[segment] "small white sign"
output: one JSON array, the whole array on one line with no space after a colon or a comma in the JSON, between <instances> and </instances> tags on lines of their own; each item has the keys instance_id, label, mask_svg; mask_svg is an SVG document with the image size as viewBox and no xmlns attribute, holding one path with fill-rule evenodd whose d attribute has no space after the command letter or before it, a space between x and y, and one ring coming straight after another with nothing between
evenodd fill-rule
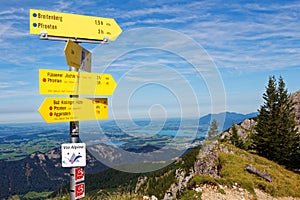
<instances>
[{"instance_id":1,"label":"small white sign","mask_svg":"<svg viewBox=\"0 0 300 200\"><path fill-rule=\"evenodd\" d=\"M62 167L82 167L86 166L86 144L84 143L66 143L68 144L63 144L61 145L62 159Z\"/></svg>"}]
</instances>

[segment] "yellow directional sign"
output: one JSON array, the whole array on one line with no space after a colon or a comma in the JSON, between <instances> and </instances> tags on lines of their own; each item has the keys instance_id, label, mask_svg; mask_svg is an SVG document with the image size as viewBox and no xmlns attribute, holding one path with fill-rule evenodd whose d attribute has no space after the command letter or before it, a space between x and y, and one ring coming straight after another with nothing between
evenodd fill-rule
<instances>
[{"instance_id":1,"label":"yellow directional sign","mask_svg":"<svg viewBox=\"0 0 300 200\"><path fill-rule=\"evenodd\" d=\"M64 50L66 58L67 64L78 69L81 68L85 71L87 72L91 72L91 52L90 52L76 43L70 40L68 40Z\"/></svg>"},{"instance_id":2,"label":"yellow directional sign","mask_svg":"<svg viewBox=\"0 0 300 200\"><path fill-rule=\"evenodd\" d=\"M47 123L62 122L76 121L83 120L91 120L108 119L108 105L107 98L94 98L90 99L82 98L46 98L38 110L41 115Z\"/></svg>"},{"instance_id":3,"label":"yellow directional sign","mask_svg":"<svg viewBox=\"0 0 300 200\"><path fill-rule=\"evenodd\" d=\"M114 41L122 31L114 19L110 18L105 18L64 13L41 10L30 9L30 34L41 34L41 32L46 32L50 36L55 36L73 38L79 38L95 40L103 40L106 36L109 40Z\"/></svg>"},{"instance_id":4,"label":"yellow directional sign","mask_svg":"<svg viewBox=\"0 0 300 200\"><path fill-rule=\"evenodd\" d=\"M110 74L103 74L83 72L73 72L69 71L53 70L39 69L39 83L40 94L53 94L78 95L97 95L108 96L112 95L115 89L117 84L113 78Z\"/></svg>"}]
</instances>

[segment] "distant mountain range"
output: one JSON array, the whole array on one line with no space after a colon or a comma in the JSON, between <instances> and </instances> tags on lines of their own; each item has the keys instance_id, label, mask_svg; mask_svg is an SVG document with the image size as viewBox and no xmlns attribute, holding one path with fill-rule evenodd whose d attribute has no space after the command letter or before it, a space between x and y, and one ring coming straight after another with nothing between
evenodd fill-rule
<instances>
[{"instance_id":1,"label":"distant mountain range","mask_svg":"<svg viewBox=\"0 0 300 200\"><path fill-rule=\"evenodd\" d=\"M19 195L23 195L31 191L41 192L48 191L52 191L56 189L63 184L67 183L69 180L69 168L62 168L61 163L61 153L60 148L56 148L45 153L36 152L30 155L23 159L15 161L0 161L1 172L0 175L0 186L1 190L0 195L0 199L6 199L10 196L18 194ZM108 168L102 164L87 152L87 165L85 170L89 173L97 172Z\"/></svg>"},{"instance_id":2,"label":"distant mountain range","mask_svg":"<svg viewBox=\"0 0 300 200\"><path fill-rule=\"evenodd\" d=\"M246 119L255 118L258 114L258 112L254 112L247 114L243 114L232 112L221 112L223 113L213 114L209 114L202 117L201 117L199 121L199 125L210 125L211 121L214 119L216 119L218 121L220 130L224 131L228 129L234 124L238 124L245 120ZM222 123L224 125L221 127Z\"/></svg>"},{"instance_id":3,"label":"distant mountain range","mask_svg":"<svg viewBox=\"0 0 300 200\"><path fill-rule=\"evenodd\" d=\"M0 195L0 200L16 194L23 195L31 191L41 192L46 191L52 191L69 181L69 168L61 168L61 157L60 148L56 148L44 153L36 152L29 155L23 159L15 161L8 161L0 160L1 173L0 174L0 186L1 190ZM199 125L206 127L208 127L213 119L216 119L221 124L223 119L225 119L222 130L226 130L233 124L237 124L248 118L252 118L257 116L257 113L243 114L228 112L217 114L211 114L204 116L199 119ZM88 152L87 159L86 173L95 173L108 168L101 163L90 154ZM146 152L155 150L158 148L150 145L146 145L132 151L134 152ZM104 149L103 152L110 152L114 150L112 146L101 144L101 148ZM121 157L115 157L119 159Z\"/></svg>"}]
</instances>

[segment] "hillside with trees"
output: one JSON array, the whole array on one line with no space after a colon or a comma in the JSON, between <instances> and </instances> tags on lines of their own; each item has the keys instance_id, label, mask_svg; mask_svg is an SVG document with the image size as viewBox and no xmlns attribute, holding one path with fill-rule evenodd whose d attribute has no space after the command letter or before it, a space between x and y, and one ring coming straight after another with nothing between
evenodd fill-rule
<instances>
[{"instance_id":1,"label":"hillside with trees","mask_svg":"<svg viewBox=\"0 0 300 200\"><path fill-rule=\"evenodd\" d=\"M207 140L201 148L198 147L191 150L182 157L177 159L174 163L163 169L150 173L138 174L126 173L111 169L87 177L86 183L87 187L87 195L86 200L98 199L111 200L142 200L147 199L156 200L160 199L169 200L180 199L184 200L199 199L207 200L236 199L268 199L279 200L282 196L286 200L295 200L300 199L300 175L293 172L274 162L260 156L253 154L229 144L220 142L213 140ZM68 186L65 187L65 196L53 198L57 200L67 199L67 190Z\"/></svg>"},{"instance_id":2,"label":"hillside with trees","mask_svg":"<svg viewBox=\"0 0 300 200\"><path fill-rule=\"evenodd\" d=\"M264 94L263 93L264 104L260 107L258 116L257 117L256 134L253 134L253 150L255 150L257 154L263 156L280 164L292 168L296 168L300 166L300 136L295 117L295 110L294 105L286 88L282 77L280 77L277 84L274 76L273 76L269 78L268 85Z\"/></svg>"},{"instance_id":3,"label":"hillside with trees","mask_svg":"<svg viewBox=\"0 0 300 200\"><path fill-rule=\"evenodd\" d=\"M162 199L166 200L177 199L272 199L279 199L283 197L288 200L300 199L300 175L294 172L299 169L300 153L300 140L294 101L288 93L282 77L277 80L271 76L263 96L264 102L258 110L259 114L253 119L246 119L242 123L234 125L220 135L218 129L218 120L212 119L208 132L208 136L203 145L193 149L167 167L155 172L144 174L131 174L109 170L93 177L89 183L95 186L88 194L88 199L112 199ZM112 184L113 180L122 180L122 184ZM104 177L105 182L101 181Z\"/></svg>"},{"instance_id":4,"label":"hillside with trees","mask_svg":"<svg viewBox=\"0 0 300 200\"><path fill-rule=\"evenodd\" d=\"M161 199L168 200L181 199L185 200L196 199L210 200L233 199L253 199L294 200L300 199L300 174L295 172L299 169L300 153L300 140L294 102L289 95L281 76L276 82L275 76L271 76L263 96L264 102L258 110L260 114L255 118L245 120L239 124L234 125L220 135L217 120L212 119L206 140L200 146L190 149L181 157L175 159L173 163L157 171L146 173L128 173L110 169L94 174L87 174L86 179L86 200L95 199L114 200L138 200L147 199L156 200ZM68 199L68 190L69 184L67 184L52 194L50 198L58 200ZM160 164L148 162L139 164L142 168Z\"/></svg>"},{"instance_id":5,"label":"hillside with trees","mask_svg":"<svg viewBox=\"0 0 300 200\"><path fill-rule=\"evenodd\" d=\"M258 110L259 112L258 116L254 119L246 120L238 126L236 124L230 129L222 134L221 139L222 141L226 141L240 148L250 151L294 170L298 170L300 167L300 138L299 125L297 116L299 115L299 110L296 104L300 99L297 99L298 93L294 93L293 95L289 94L282 77L279 77L278 82L274 76L270 76L266 90L263 95L263 103Z\"/></svg>"}]
</instances>

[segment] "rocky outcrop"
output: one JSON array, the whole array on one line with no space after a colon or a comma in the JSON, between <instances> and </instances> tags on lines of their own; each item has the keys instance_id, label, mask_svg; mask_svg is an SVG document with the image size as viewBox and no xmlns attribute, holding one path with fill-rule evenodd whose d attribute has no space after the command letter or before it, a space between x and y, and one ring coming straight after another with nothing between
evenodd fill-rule
<instances>
[{"instance_id":1,"label":"rocky outcrop","mask_svg":"<svg viewBox=\"0 0 300 200\"><path fill-rule=\"evenodd\" d=\"M296 92L291 95L291 98L294 104L295 108L295 114L296 120L298 124L298 129L300 132L300 90Z\"/></svg>"},{"instance_id":2,"label":"rocky outcrop","mask_svg":"<svg viewBox=\"0 0 300 200\"><path fill-rule=\"evenodd\" d=\"M139 190L143 184L147 181L148 177L146 176L141 176L143 177L139 177L136 184L135 189L135 193L138 193Z\"/></svg>"},{"instance_id":3,"label":"rocky outcrop","mask_svg":"<svg viewBox=\"0 0 300 200\"><path fill-rule=\"evenodd\" d=\"M178 194L186 189L189 181L196 175L203 175L210 176L216 178L220 178L220 177L219 173L221 169L219 165L219 154L220 152L231 153L225 145L221 144L219 146L218 141L214 141L212 142L208 142L204 145L203 146L199 152L199 158L194 164L194 165L193 169L190 169L189 173L187 173L183 170L179 169L176 170L175 176L177 181L171 185L167 192L165 194L163 199L166 200L170 200L177 199Z\"/></svg>"},{"instance_id":4,"label":"rocky outcrop","mask_svg":"<svg viewBox=\"0 0 300 200\"><path fill-rule=\"evenodd\" d=\"M219 151L216 147L217 143L217 141L215 141L210 144L206 145L205 144L201 150L200 149L199 159L195 162L194 167L195 174L198 174L210 176L217 178L219 177L219 170L220 170L218 166L218 155Z\"/></svg>"},{"instance_id":5,"label":"rocky outcrop","mask_svg":"<svg viewBox=\"0 0 300 200\"><path fill-rule=\"evenodd\" d=\"M255 133L256 132L255 129L254 129L257 123L254 119L246 119L241 123L237 125L234 125L237 131L237 135L243 140L247 140L245 139L249 137L248 136ZM233 131L233 127L232 127L227 131L223 132L221 136L220 137L221 140L225 140L228 142L231 142L226 140L232 135Z\"/></svg>"},{"instance_id":6,"label":"rocky outcrop","mask_svg":"<svg viewBox=\"0 0 300 200\"><path fill-rule=\"evenodd\" d=\"M170 187L169 189L165 194L163 200L170 200L177 199L177 195L179 192L180 191L184 191L187 186L188 182L192 179L194 175L194 171L191 169L189 173L187 174L182 170L181 169L177 169L175 173L175 178L176 176L177 183L173 183Z\"/></svg>"},{"instance_id":7,"label":"rocky outcrop","mask_svg":"<svg viewBox=\"0 0 300 200\"><path fill-rule=\"evenodd\" d=\"M215 177L215 178L220 177L219 174L220 168L219 170L218 161L218 154L224 145L219 145L220 147L218 148L218 141L214 141L212 142L206 143L201 149L199 152L199 159L194 163L194 167L190 169L190 170L187 174L184 170L178 169L176 169L175 176L176 180L177 180L175 184L174 182L166 192L164 196L163 200L172 200L177 199L177 195L182 192L187 188L188 183L194 176L198 174L210 176Z\"/></svg>"}]
</instances>

